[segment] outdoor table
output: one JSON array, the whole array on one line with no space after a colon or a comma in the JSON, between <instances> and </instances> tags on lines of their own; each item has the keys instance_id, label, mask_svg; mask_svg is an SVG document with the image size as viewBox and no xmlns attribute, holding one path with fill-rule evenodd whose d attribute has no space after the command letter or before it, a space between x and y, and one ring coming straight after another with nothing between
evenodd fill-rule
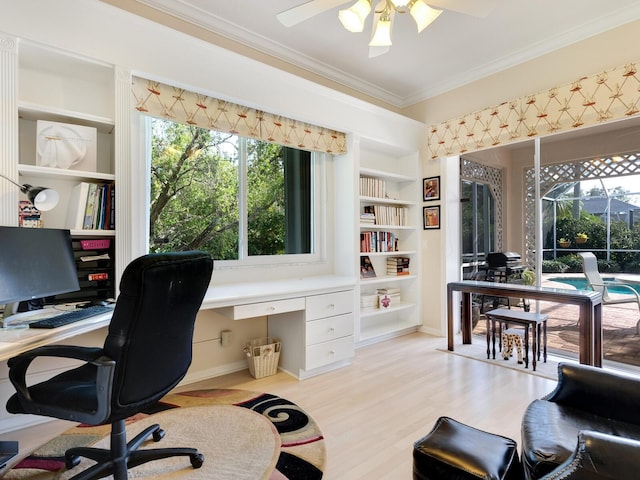
<instances>
[{"instance_id":1,"label":"outdoor table","mask_svg":"<svg viewBox=\"0 0 640 480\"><path fill-rule=\"evenodd\" d=\"M449 351L454 351L454 309L453 294L457 291L462 293L462 306L461 329L463 344L472 344L472 304L471 295L475 294L505 297L524 298L575 305L579 307L578 329L579 333L579 363L601 367L603 358L602 339L602 298L600 293L592 291L512 284L502 284L493 282L475 281L460 281L447 283L447 347Z\"/></svg>"}]
</instances>

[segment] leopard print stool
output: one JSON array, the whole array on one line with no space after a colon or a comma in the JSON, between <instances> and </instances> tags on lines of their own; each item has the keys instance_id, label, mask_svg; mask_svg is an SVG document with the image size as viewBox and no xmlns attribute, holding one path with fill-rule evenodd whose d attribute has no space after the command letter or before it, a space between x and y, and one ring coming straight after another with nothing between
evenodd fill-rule
<instances>
[{"instance_id":1,"label":"leopard print stool","mask_svg":"<svg viewBox=\"0 0 640 480\"><path fill-rule=\"evenodd\" d=\"M524 328L508 328L502 332L502 348L503 346L502 354L504 360L508 360L513 354L514 347L517 354L517 363L522 365L523 361Z\"/></svg>"}]
</instances>

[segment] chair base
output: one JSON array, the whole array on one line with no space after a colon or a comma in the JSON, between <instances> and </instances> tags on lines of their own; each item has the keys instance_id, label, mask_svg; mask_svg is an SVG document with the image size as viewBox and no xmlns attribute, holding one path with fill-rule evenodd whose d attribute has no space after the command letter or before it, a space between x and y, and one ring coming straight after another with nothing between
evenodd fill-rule
<instances>
[{"instance_id":1,"label":"chair base","mask_svg":"<svg viewBox=\"0 0 640 480\"><path fill-rule=\"evenodd\" d=\"M71 480L94 480L113 475L114 480L128 480L128 469L151 461L176 456L189 456L192 468L201 468L205 457L194 448L166 448L138 450L138 447L151 435L156 443L164 437L164 432L158 424L151 425L126 444L125 420L120 420L112 424L111 437L111 449L102 449L86 447L77 447L68 449L65 453L65 460L67 469L71 469L80 463L80 456L96 461L96 464L84 471L72 477Z\"/></svg>"}]
</instances>

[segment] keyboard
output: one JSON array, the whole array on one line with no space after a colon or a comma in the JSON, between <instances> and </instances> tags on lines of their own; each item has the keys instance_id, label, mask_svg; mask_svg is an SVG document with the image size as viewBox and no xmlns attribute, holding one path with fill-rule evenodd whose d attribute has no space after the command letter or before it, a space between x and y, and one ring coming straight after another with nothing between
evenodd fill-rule
<instances>
[{"instance_id":1,"label":"keyboard","mask_svg":"<svg viewBox=\"0 0 640 480\"><path fill-rule=\"evenodd\" d=\"M100 314L113 311L113 306L93 305L88 307L68 311L30 323L29 328L35 328L48 329L55 328L80 321Z\"/></svg>"}]
</instances>

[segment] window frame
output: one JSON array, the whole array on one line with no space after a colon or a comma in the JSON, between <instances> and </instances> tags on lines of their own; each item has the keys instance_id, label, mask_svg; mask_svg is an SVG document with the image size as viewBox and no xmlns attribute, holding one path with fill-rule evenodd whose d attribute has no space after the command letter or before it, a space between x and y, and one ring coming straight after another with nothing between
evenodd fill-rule
<instances>
[{"instance_id":1,"label":"window frame","mask_svg":"<svg viewBox=\"0 0 640 480\"><path fill-rule=\"evenodd\" d=\"M214 270L230 270L257 267L278 267L311 265L325 262L327 249L326 237L322 232L326 231L327 219L321 206L326 204L328 192L325 179L327 174L328 154L311 151L311 213L312 217L311 228L311 253L299 254L265 255L248 256L247 211L246 193L247 185L247 169L246 155L242 155L239 172L239 193L240 197L239 202L239 258L235 260L228 260L214 259ZM145 162L145 183L146 201L144 229L145 235L145 251L149 253L149 221L151 169L151 150L152 134L151 123L154 117L147 115L141 114L141 133ZM240 142L246 151L246 142Z\"/></svg>"}]
</instances>

